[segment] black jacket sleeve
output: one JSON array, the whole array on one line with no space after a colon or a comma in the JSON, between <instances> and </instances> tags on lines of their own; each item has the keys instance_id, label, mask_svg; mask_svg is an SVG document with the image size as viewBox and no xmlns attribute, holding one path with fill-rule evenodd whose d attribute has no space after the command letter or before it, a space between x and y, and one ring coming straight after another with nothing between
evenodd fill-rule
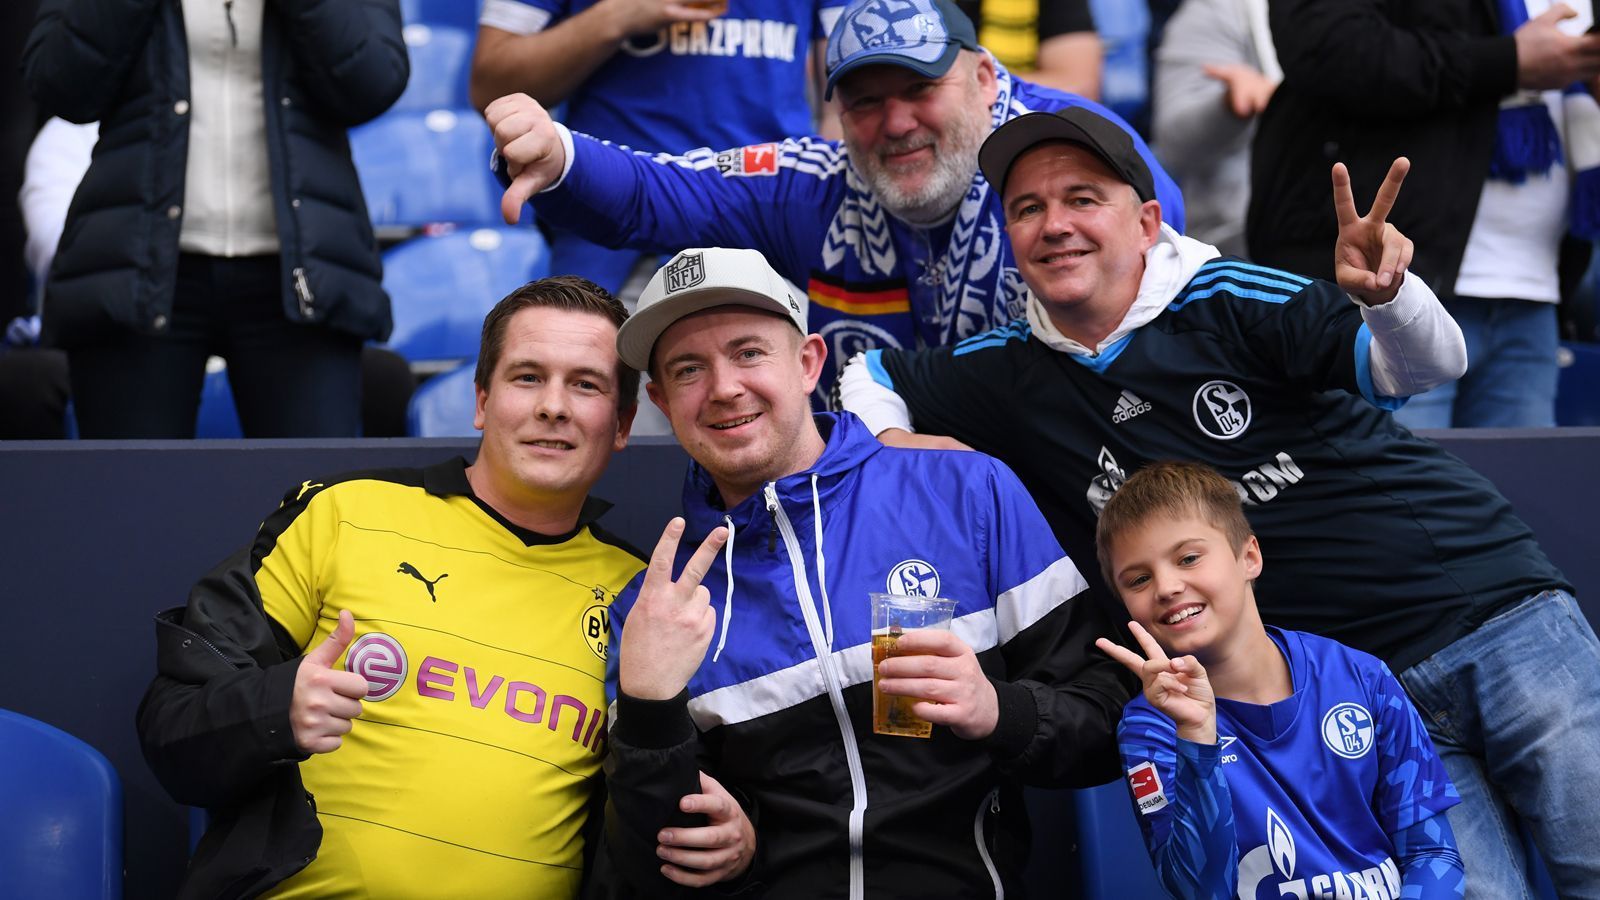
<instances>
[{"instance_id":1,"label":"black jacket sleeve","mask_svg":"<svg viewBox=\"0 0 1600 900\"><path fill-rule=\"evenodd\" d=\"M1115 734L1123 709L1138 690L1130 673L1094 646L1094 639L1104 636L1124 643L1108 604L1097 592L1087 589L1011 639L1002 650L1013 678L995 684L1000 711L999 726L987 742L1002 772L1027 784L1048 787L1089 787L1117 780L1122 774Z\"/></svg>"},{"instance_id":2,"label":"black jacket sleeve","mask_svg":"<svg viewBox=\"0 0 1600 900\"><path fill-rule=\"evenodd\" d=\"M1510 35L1474 35L1451 30L1452 23L1430 21L1427 4L1414 4L1415 12L1393 13L1394 4L1377 0L1273 0L1269 7L1269 19L1275 47L1288 85L1298 92L1321 99L1344 114L1373 118L1403 119L1493 102L1514 90L1517 72L1515 43ZM1415 14L1420 18L1410 22L1400 17Z\"/></svg>"},{"instance_id":3,"label":"black jacket sleeve","mask_svg":"<svg viewBox=\"0 0 1600 900\"><path fill-rule=\"evenodd\" d=\"M992 677L999 713L996 729L985 741L1002 773L1024 783L1048 787L1097 785L1117 778L1121 769L1115 731L1135 686L1126 669L1093 646L1096 637L1116 637L1115 621L1090 589L1077 566L1060 548L1043 516L1016 476L999 461L991 461L994 510L982 527L979 545L988 547L999 627L1018 629L1013 635L1000 634L999 648L1005 663L1004 679Z\"/></svg>"},{"instance_id":4,"label":"black jacket sleeve","mask_svg":"<svg viewBox=\"0 0 1600 900\"><path fill-rule=\"evenodd\" d=\"M130 69L144 52L159 15L162 0L44 0L25 46L22 59L25 84L44 112L80 124L101 120L121 95Z\"/></svg>"},{"instance_id":5,"label":"black jacket sleeve","mask_svg":"<svg viewBox=\"0 0 1600 900\"><path fill-rule=\"evenodd\" d=\"M665 827L706 825L704 816L681 813L678 802L686 795L700 793L700 740L687 708L687 690L668 701L649 701L618 693L616 726L609 735L609 750L605 763L607 795L603 861L615 870L609 874L613 882L607 897L669 897L690 891L660 874L661 860L656 854L658 832Z\"/></svg>"},{"instance_id":6,"label":"black jacket sleeve","mask_svg":"<svg viewBox=\"0 0 1600 900\"><path fill-rule=\"evenodd\" d=\"M232 806L259 790L263 781L306 758L295 743L288 715L300 656L292 641L265 613L250 570L249 550L240 550L205 576L192 590L187 607L167 611L157 618L157 675L148 688L137 714L137 725L143 754L158 780L176 801L214 809Z\"/></svg>"},{"instance_id":7,"label":"black jacket sleeve","mask_svg":"<svg viewBox=\"0 0 1600 900\"><path fill-rule=\"evenodd\" d=\"M409 60L402 35L398 0L268 0L269 13L275 10L283 21L285 36L295 59L295 77L322 118L348 128L377 117L394 103L405 89L409 75Z\"/></svg>"}]
</instances>

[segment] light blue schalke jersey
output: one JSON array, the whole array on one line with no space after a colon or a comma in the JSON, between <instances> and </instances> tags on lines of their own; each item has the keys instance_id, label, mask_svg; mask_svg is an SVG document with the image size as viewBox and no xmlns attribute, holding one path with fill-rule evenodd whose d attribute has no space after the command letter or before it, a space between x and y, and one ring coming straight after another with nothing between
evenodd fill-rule
<instances>
[{"instance_id":1,"label":"light blue schalke jersey","mask_svg":"<svg viewBox=\"0 0 1600 900\"><path fill-rule=\"evenodd\" d=\"M1285 700L1265 706L1221 699L1217 703L1218 743L1215 768L1186 759L1179 773L1175 725L1140 696L1127 705L1119 731L1119 742L1142 831L1158 865L1194 866L1189 871L1223 871L1205 863L1202 835L1227 828L1228 810L1213 802L1220 784L1229 795L1237 852L1237 897L1247 900L1294 898L1400 899L1401 876L1391 836L1460 802L1417 712L1385 665L1374 657L1308 633L1268 629L1289 664L1295 693ZM1226 885L1207 885L1198 896L1232 896Z\"/></svg>"},{"instance_id":2,"label":"light blue schalke jersey","mask_svg":"<svg viewBox=\"0 0 1600 900\"><path fill-rule=\"evenodd\" d=\"M677 153L701 147L724 148L814 134L806 90L807 58L814 41L825 39L845 0L729 0L727 13L706 23L677 23L657 32L631 37L568 98L565 122L573 129L641 151ZM519 34L543 31L594 6L596 0L486 0L479 23Z\"/></svg>"}]
</instances>

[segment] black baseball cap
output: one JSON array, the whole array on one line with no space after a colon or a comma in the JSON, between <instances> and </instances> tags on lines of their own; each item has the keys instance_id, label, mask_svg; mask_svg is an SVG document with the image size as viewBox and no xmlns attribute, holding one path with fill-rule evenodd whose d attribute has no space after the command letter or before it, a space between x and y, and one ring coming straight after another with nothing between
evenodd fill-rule
<instances>
[{"instance_id":1,"label":"black baseball cap","mask_svg":"<svg viewBox=\"0 0 1600 900\"><path fill-rule=\"evenodd\" d=\"M1028 113L1008 121L992 132L979 150L979 166L985 177L1003 196L1006 177L1018 157L1039 143L1057 140L1067 141L1083 146L1094 154L1125 182L1134 188L1141 201L1155 200L1154 179L1148 166L1138 151L1129 132L1115 122L1084 107L1074 106L1052 112Z\"/></svg>"}]
</instances>

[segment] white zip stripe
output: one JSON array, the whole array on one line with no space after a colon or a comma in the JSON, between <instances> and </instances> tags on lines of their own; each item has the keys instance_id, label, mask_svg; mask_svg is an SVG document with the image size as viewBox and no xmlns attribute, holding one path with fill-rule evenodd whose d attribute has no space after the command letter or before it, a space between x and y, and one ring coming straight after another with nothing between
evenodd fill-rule
<instances>
[{"instance_id":1,"label":"white zip stripe","mask_svg":"<svg viewBox=\"0 0 1600 900\"><path fill-rule=\"evenodd\" d=\"M995 900L1003 900L1004 895L1003 883L988 851L983 834L986 812L999 813L999 788L995 788L981 800L974 822L974 839L981 859L991 878L995 891Z\"/></svg>"},{"instance_id":2,"label":"white zip stripe","mask_svg":"<svg viewBox=\"0 0 1600 900\"><path fill-rule=\"evenodd\" d=\"M704 731L718 726L740 723L792 707L825 693L827 689L811 659L690 698L689 710L698 727ZM990 649L998 643L997 617L994 610L981 610L954 619L951 630L977 653ZM830 656L841 689L871 681L871 662L870 643L865 642L833 652Z\"/></svg>"},{"instance_id":3,"label":"white zip stripe","mask_svg":"<svg viewBox=\"0 0 1600 900\"><path fill-rule=\"evenodd\" d=\"M832 664L821 668L835 677L833 682L821 680L808 660L691 698L688 709L702 731L721 725L739 723L785 709L825 693L835 681L841 688L865 682L871 678L870 643L864 642L827 654L819 629L813 649L818 659L826 659ZM1080 572L1068 557L1063 556L1037 575L999 595L993 609L982 609L954 619L951 630L977 653L1009 641L1060 606L1071 601L1088 587Z\"/></svg>"},{"instance_id":4,"label":"white zip stripe","mask_svg":"<svg viewBox=\"0 0 1600 900\"><path fill-rule=\"evenodd\" d=\"M996 600L995 605L999 628L998 643L1007 643L1019 633L1088 589L1087 583L1071 559L1064 555L1044 570L1023 583L1003 592Z\"/></svg>"},{"instance_id":5,"label":"white zip stripe","mask_svg":"<svg viewBox=\"0 0 1600 900\"><path fill-rule=\"evenodd\" d=\"M776 495L774 484L768 483L764 489L767 506L778 526L791 562L798 600L839 727L844 744L851 781L853 805L849 818L850 876L850 900L864 900L864 866L862 850L864 826L864 816L867 800L863 768L852 724L843 703L842 692L830 652L823 646L818 614L811 594L804 564L799 552L799 544L791 523Z\"/></svg>"}]
</instances>

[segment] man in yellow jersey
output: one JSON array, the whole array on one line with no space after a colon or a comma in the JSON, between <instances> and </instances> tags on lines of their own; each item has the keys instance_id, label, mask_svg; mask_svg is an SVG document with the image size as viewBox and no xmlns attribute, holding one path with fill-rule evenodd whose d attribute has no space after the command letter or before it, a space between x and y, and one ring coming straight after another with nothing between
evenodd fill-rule
<instances>
[{"instance_id":1,"label":"man in yellow jersey","mask_svg":"<svg viewBox=\"0 0 1600 900\"><path fill-rule=\"evenodd\" d=\"M476 459L310 480L292 487L251 544L201 580L186 606L158 615L158 669L137 716L149 766L176 801L209 809L211 822L192 859L181 896L576 897L583 879L607 742L604 690L608 606L643 564L637 552L595 525L609 504L587 496L614 452L624 447L635 411L638 373L620 362L613 343L627 312L609 293L582 279L564 275L530 283L503 299L486 318L476 376L476 418L484 437ZM721 789L691 798L716 824Z\"/></svg>"}]
</instances>

